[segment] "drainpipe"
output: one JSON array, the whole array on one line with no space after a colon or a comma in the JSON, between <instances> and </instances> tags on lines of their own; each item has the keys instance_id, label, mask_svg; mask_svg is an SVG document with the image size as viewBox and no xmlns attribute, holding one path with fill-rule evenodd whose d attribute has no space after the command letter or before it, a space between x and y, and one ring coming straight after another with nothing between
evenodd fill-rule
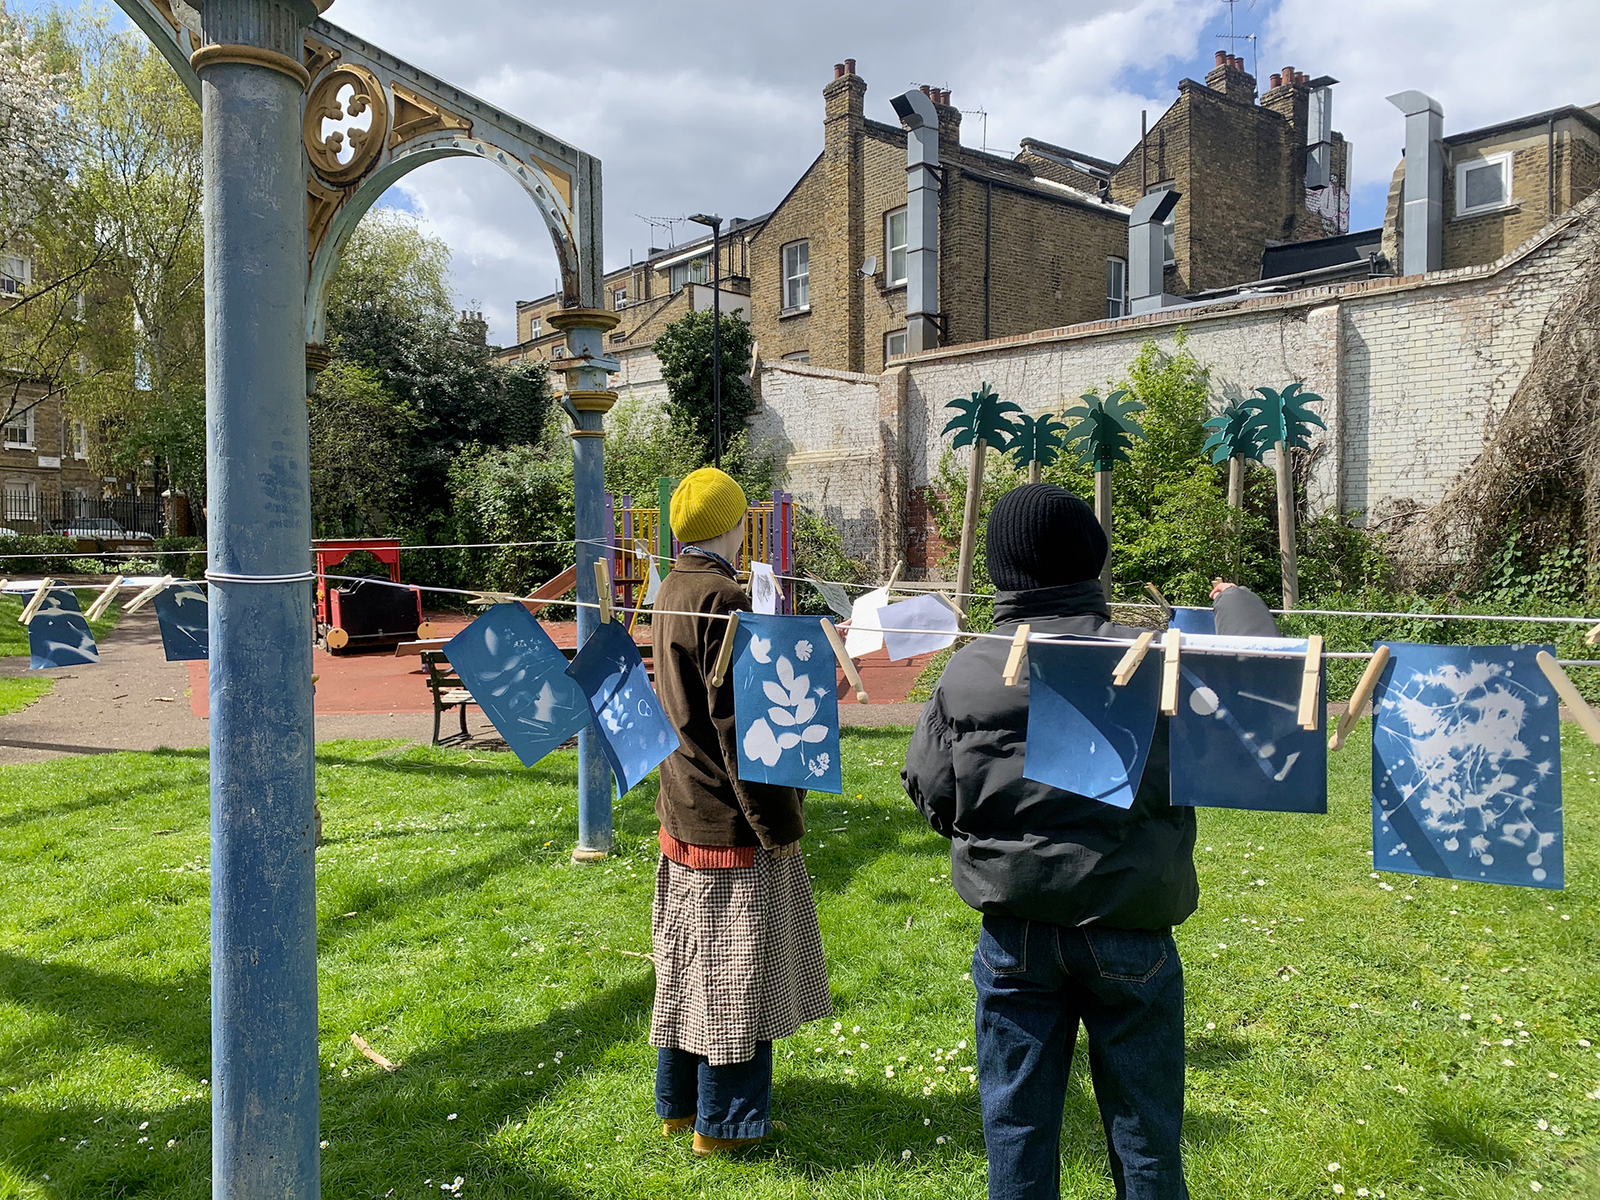
<instances>
[{"instance_id":1,"label":"drainpipe","mask_svg":"<svg viewBox=\"0 0 1600 1200\"><path fill-rule=\"evenodd\" d=\"M993 190L992 183L986 183L984 258L983 284L984 288L984 340L991 338L991 303L992 295L991 272L992 224L992 202Z\"/></svg>"},{"instance_id":2,"label":"drainpipe","mask_svg":"<svg viewBox=\"0 0 1600 1200\"><path fill-rule=\"evenodd\" d=\"M907 349L911 352L934 349L938 344L938 319L939 315L937 229L939 210L939 121L930 95L915 87L890 100L907 132Z\"/></svg>"},{"instance_id":3,"label":"drainpipe","mask_svg":"<svg viewBox=\"0 0 1600 1200\"><path fill-rule=\"evenodd\" d=\"M1442 202L1444 167L1442 136L1443 114L1439 102L1419 91L1411 90L1388 96L1387 100L1406 115L1405 168L1403 186L1403 230L1402 274L1413 275L1439 270L1442 264Z\"/></svg>"}]
</instances>

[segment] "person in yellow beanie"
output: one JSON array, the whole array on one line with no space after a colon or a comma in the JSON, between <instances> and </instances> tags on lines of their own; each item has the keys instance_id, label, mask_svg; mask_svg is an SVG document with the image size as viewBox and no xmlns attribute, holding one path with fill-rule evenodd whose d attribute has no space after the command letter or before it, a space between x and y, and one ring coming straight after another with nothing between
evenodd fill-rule
<instances>
[{"instance_id":1,"label":"person in yellow beanie","mask_svg":"<svg viewBox=\"0 0 1600 1200\"><path fill-rule=\"evenodd\" d=\"M661 853L651 914L656 984L649 1043L657 1048L656 1109L668 1136L694 1128L693 1151L701 1157L752 1144L770 1133L772 1041L792 1035L803 1022L831 1017L832 1007L815 905L800 848L803 790L739 780L732 677L713 687L709 680L731 623L718 617L751 607L736 579L748 506L738 483L720 470L705 467L686 476L671 498L670 525L683 548L657 595L652 635L658 697L681 745L661 766L657 809Z\"/></svg>"}]
</instances>

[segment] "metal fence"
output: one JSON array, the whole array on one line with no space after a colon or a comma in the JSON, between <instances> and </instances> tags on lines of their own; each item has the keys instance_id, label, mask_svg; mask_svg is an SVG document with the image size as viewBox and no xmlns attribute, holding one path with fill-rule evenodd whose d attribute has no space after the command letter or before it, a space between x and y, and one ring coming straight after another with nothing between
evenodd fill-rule
<instances>
[{"instance_id":1,"label":"metal fence","mask_svg":"<svg viewBox=\"0 0 1600 1200\"><path fill-rule=\"evenodd\" d=\"M79 524L81 536L92 536L91 528L104 529L114 538L114 528L100 523L113 520L123 531L161 537L166 531L161 498L154 496L121 496L110 499L102 499L71 492L44 492L8 485L3 491L3 503L0 507L0 526L13 534L31 535L63 533Z\"/></svg>"}]
</instances>

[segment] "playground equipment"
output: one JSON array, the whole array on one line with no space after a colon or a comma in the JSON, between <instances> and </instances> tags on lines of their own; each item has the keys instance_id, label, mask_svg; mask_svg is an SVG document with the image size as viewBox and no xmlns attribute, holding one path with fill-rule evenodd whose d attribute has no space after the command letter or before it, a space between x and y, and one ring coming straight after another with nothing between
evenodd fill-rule
<instances>
[{"instance_id":1,"label":"playground equipment","mask_svg":"<svg viewBox=\"0 0 1600 1200\"><path fill-rule=\"evenodd\" d=\"M218 1198L313 1197L320 1192L311 647L314 627L306 396L330 358L323 341L326 297L343 248L363 213L396 181L422 163L472 157L503 169L523 187L551 234L561 278L563 308L549 323L563 332L570 356L552 364L573 429L579 599L597 604L593 567L606 542L602 420L616 400L607 378L618 367L601 342L618 317L603 308L600 162L563 140L517 119L320 18L333 0L118 0L201 105L203 147L210 648L213 1192ZM610 769L592 733L580 736L578 860L603 856L612 846ZM579 609L580 640L598 625L592 607Z\"/></svg>"},{"instance_id":2,"label":"playground equipment","mask_svg":"<svg viewBox=\"0 0 1600 1200\"><path fill-rule=\"evenodd\" d=\"M411 639L424 640L433 636L432 627L422 619L422 592L415 588L405 590L376 583L344 582L330 589L325 576L353 553L366 552L387 567L390 583L401 583L399 538L374 538L370 539L325 539L312 542L316 577L317 637L332 655L348 649L392 645Z\"/></svg>"}]
</instances>

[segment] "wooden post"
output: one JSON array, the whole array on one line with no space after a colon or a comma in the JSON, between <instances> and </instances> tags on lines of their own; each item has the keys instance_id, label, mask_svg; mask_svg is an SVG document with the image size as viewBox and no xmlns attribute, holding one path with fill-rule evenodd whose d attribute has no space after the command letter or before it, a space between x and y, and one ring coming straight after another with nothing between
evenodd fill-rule
<instances>
[{"instance_id":1,"label":"wooden post","mask_svg":"<svg viewBox=\"0 0 1600 1200\"><path fill-rule=\"evenodd\" d=\"M1230 508L1238 510L1243 510L1243 488L1245 460L1242 456L1236 455L1229 458L1229 478L1227 498L1227 503Z\"/></svg>"},{"instance_id":2,"label":"wooden post","mask_svg":"<svg viewBox=\"0 0 1600 1200\"><path fill-rule=\"evenodd\" d=\"M1275 445L1278 511L1283 594L1283 608L1292 609L1298 606L1298 587L1295 516L1291 457L1285 442L1279 441Z\"/></svg>"},{"instance_id":3,"label":"wooden post","mask_svg":"<svg viewBox=\"0 0 1600 1200\"><path fill-rule=\"evenodd\" d=\"M1028 480L1029 484L1036 484L1040 482L1040 464L1037 458L1030 460L1028 471Z\"/></svg>"},{"instance_id":4,"label":"wooden post","mask_svg":"<svg viewBox=\"0 0 1600 1200\"><path fill-rule=\"evenodd\" d=\"M1112 508L1112 470L1095 470L1095 512L1107 539L1108 550L1101 576L1104 593L1109 603L1112 593L1112 559L1110 549L1113 525Z\"/></svg>"},{"instance_id":5,"label":"wooden post","mask_svg":"<svg viewBox=\"0 0 1600 1200\"><path fill-rule=\"evenodd\" d=\"M964 614L970 611L970 595L972 588L976 527L982 499L987 443L981 436L974 441L970 467L958 562L957 599Z\"/></svg>"}]
</instances>

